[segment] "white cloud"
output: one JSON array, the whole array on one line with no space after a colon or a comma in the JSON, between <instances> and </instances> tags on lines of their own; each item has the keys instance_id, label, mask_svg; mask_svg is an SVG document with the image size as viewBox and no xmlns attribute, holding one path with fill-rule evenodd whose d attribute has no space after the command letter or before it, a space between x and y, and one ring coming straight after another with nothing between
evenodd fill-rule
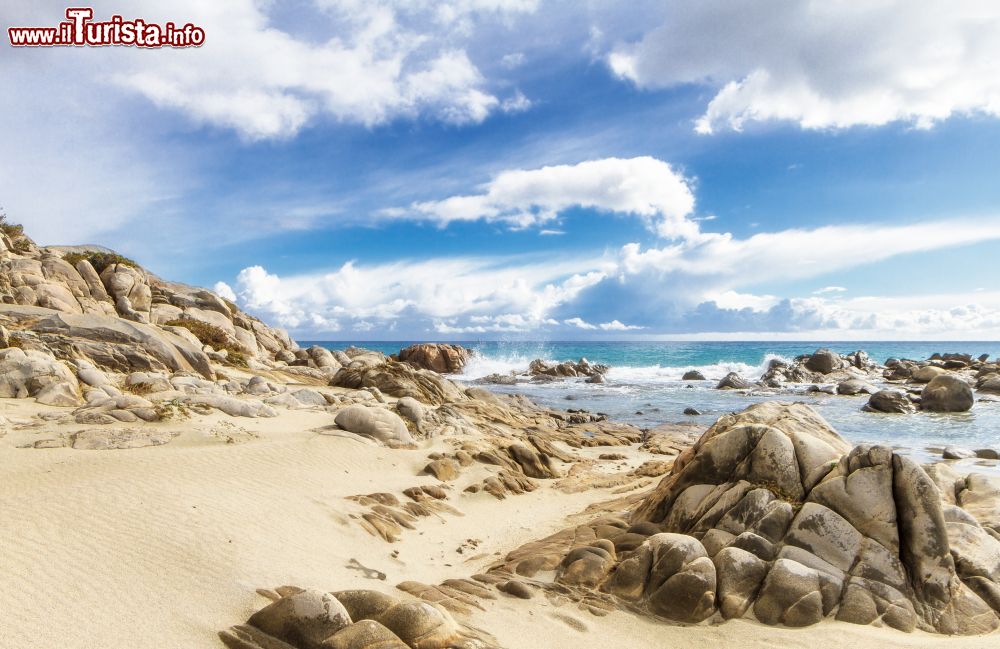
<instances>
[{"instance_id":1,"label":"white cloud","mask_svg":"<svg viewBox=\"0 0 1000 649\"><path fill-rule=\"evenodd\" d=\"M573 165L557 165L528 170L518 169L503 171L483 187L480 194L459 195L440 200L414 203L409 212L392 212L398 218L413 218L435 222L443 226L455 221L476 221L501 222L517 230L540 225L553 220L563 211L572 207L581 207L639 216L659 235L668 238L692 238L698 236L699 225L688 218L694 210L695 201L691 186L692 182L665 162L651 157L638 157L629 159L611 158L586 161Z\"/></svg>"},{"instance_id":2,"label":"white cloud","mask_svg":"<svg viewBox=\"0 0 1000 649\"><path fill-rule=\"evenodd\" d=\"M714 302L719 308L726 309L750 309L756 311L760 311L768 309L772 307L780 301L776 296L770 295L757 295L746 293L740 293L733 290L728 290L715 294L708 294L704 297L710 301Z\"/></svg>"},{"instance_id":3,"label":"white cloud","mask_svg":"<svg viewBox=\"0 0 1000 649\"><path fill-rule=\"evenodd\" d=\"M699 132L710 133L721 128L741 129L748 121L790 120L805 128L836 128L904 121L923 129L954 114L984 114L1000 117L1000 79L994 70L1000 55L1000 5L989 0L943 3L933 0L879 0L875 2L771 2L767 0L707 0L695 3L670 2L637 42L618 45L606 58L614 73L643 87L668 87L684 84L703 84L719 89L696 124Z\"/></svg>"},{"instance_id":4,"label":"white cloud","mask_svg":"<svg viewBox=\"0 0 1000 649\"><path fill-rule=\"evenodd\" d=\"M217 281L213 287L214 292L223 298L235 302L237 299L236 293L233 290L230 285L225 282Z\"/></svg>"},{"instance_id":5,"label":"white cloud","mask_svg":"<svg viewBox=\"0 0 1000 649\"><path fill-rule=\"evenodd\" d=\"M631 325L627 325L617 320L613 320L599 325L600 329L607 331L627 331L643 329L645 327Z\"/></svg>"},{"instance_id":6,"label":"white cloud","mask_svg":"<svg viewBox=\"0 0 1000 649\"><path fill-rule=\"evenodd\" d=\"M829 286L819 289L813 292L814 295L821 295L835 293L842 293L847 291L847 288L839 286Z\"/></svg>"},{"instance_id":7,"label":"white cloud","mask_svg":"<svg viewBox=\"0 0 1000 649\"><path fill-rule=\"evenodd\" d=\"M563 320L563 324L580 329L589 330L594 330L598 327L589 323L578 317Z\"/></svg>"},{"instance_id":8,"label":"white cloud","mask_svg":"<svg viewBox=\"0 0 1000 649\"><path fill-rule=\"evenodd\" d=\"M119 12L157 22L192 22L206 31L205 45L192 49L146 51L135 48L106 48L98 53L67 47L48 54L50 59L77 61L77 74L136 92L161 107L178 111L197 122L234 130L250 139L289 137L318 116L371 126L399 118L427 117L457 124L481 122L496 110L525 110L531 103L519 92L505 98L496 95L466 51L479 21L503 21L535 11L536 1L455 0L450 2L323 0L297 8L297 20L310 22L309 36L278 21L282 14L273 3L250 0L211 2L180 0L166 4L145 0L130 2L126 13L119 4L99 0L94 3L95 19L106 19ZM54 24L63 18L62 9L52 9L50 15L26 3L7 12L8 24ZM95 54L100 55L100 64L94 66Z\"/></svg>"},{"instance_id":9,"label":"white cloud","mask_svg":"<svg viewBox=\"0 0 1000 649\"><path fill-rule=\"evenodd\" d=\"M315 324L373 321L381 323L402 319L415 323L435 323L439 332L478 331L527 331L552 322L548 315L554 309L570 301L583 290L605 278L598 262L533 261L520 259L455 258L408 261L362 267L350 262L333 272L281 277L256 266L243 269L237 278L235 291L241 304L251 311L292 330L317 331Z\"/></svg>"},{"instance_id":10,"label":"white cloud","mask_svg":"<svg viewBox=\"0 0 1000 649\"><path fill-rule=\"evenodd\" d=\"M704 233L695 245L674 245L643 250L638 243L628 244L621 249L621 268L627 275L646 272L679 273L694 277L719 278L727 289L770 280L811 277L884 260L894 256L1000 239L1000 217L975 220L954 220L897 225L860 225L826 226L813 229L793 229L755 235L746 239L736 239L730 234Z\"/></svg>"},{"instance_id":11,"label":"white cloud","mask_svg":"<svg viewBox=\"0 0 1000 649\"><path fill-rule=\"evenodd\" d=\"M346 264L334 271L282 277L255 266L240 272L234 288L240 303L254 313L297 332L320 333L343 327L366 332L367 322L384 331L400 322L410 336L434 333L445 335L544 332L569 335L573 332L614 333L640 331L648 335L690 332L829 332L844 336L893 330L915 338L935 336L951 328L957 332L992 331L1000 305L1000 294L985 291L921 298L844 297L836 289L803 299L784 299L738 289L765 282L794 281L860 266L903 254L922 254L920 264L927 264L937 249L1000 239L1000 220L957 220L905 225L833 226L809 230L788 230L739 239L727 234L702 233L702 241L642 250L638 244L627 244L617 258L580 255L571 260L504 257L439 258L374 265Z\"/></svg>"}]
</instances>

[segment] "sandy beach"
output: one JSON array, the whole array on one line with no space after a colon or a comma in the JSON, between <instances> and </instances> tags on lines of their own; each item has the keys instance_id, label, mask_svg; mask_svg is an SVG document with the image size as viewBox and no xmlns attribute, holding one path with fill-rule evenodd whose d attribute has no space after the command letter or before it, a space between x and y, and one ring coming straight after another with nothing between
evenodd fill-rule
<instances>
[{"instance_id":1,"label":"sandy beach","mask_svg":"<svg viewBox=\"0 0 1000 649\"><path fill-rule=\"evenodd\" d=\"M183 431L166 446L105 451L20 447L74 425L44 426L33 416L59 410L23 401L2 400L3 415L11 424L0 444L0 492L6 536L0 560L0 601L5 602L4 647L219 647L216 633L268 603L255 589L290 584L323 590L361 588L393 593L395 584L406 579L434 583L483 571L509 550L567 526L587 506L616 498L608 488L568 493L548 484L535 492L498 500L486 494L461 494L463 486L479 477L471 472L453 486L449 502L462 514L423 519L391 545L366 533L355 521L360 509L348 496L380 491L397 492L418 484L439 484L432 476L418 476L429 452L447 450L456 439L434 439L413 450L392 450L320 432L331 419L324 411L288 411L273 419L239 420L219 414L186 421L143 425ZM954 638L829 622L805 629L779 629L748 621L681 627L620 611L599 618L574 606L540 597L525 601L502 595L462 621L492 634L504 648L722 645L729 647L858 647L992 647L996 638ZM653 456L633 446L614 449L628 456L623 471ZM477 547L457 552L469 538Z\"/></svg>"}]
</instances>

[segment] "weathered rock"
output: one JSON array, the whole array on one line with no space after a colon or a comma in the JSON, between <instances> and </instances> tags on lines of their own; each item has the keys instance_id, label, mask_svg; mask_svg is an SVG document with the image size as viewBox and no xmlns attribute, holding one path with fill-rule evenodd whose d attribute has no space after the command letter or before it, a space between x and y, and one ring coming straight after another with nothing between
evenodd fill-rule
<instances>
[{"instance_id":1,"label":"weathered rock","mask_svg":"<svg viewBox=\"0 0 1000 649\"><path fill-rule=\"evenodd\" d=\"M912 372L911 377L913 381L920 383L928 383L938 376L946 375L947 371L942 368L934 366L924 366L926 367L921 367Z\"/></svg>"},{"instance_id":2,"label":"weathered rock","mask_svg":"<svg viewBox=\"0 0 1000 649\"><path fill-rule=\"evenodd\" d=\"M690 370L684 373L681 380L685 381L702 380L706 380L706 378L700 371L694 370Z\"/></svg>"},{"instance_id":3,"label":"weathered rock","mask_svg":"<svg viewBox=\"0 0 1000 649\"><path fill-rule=\"evenodd\" d=\"M312 590L307 590L289 596L283 597L257 612L249 618L248 624L271 636L301 649L321 649L325 640L353 622L343 606L333 595Z\"/></svg>"},{"instance_id":4,"label":"weathered rock","mask_svg":"<svg viewBox=\"0 0 1000 649\"><path fill-rule=\"evenodd\" d=\"M933 468L934 480L919 466L887 447L860 445L852 449L807 406L765 402L720 419L696 444L677 458L671 471L633 512L633 522L649 521L684 541L671 541L682 557L671 565L693 565L700 556L713 557L714 571L695 570L684 593L672 593L663 607L650 600L649 580L656 570L652 552L639 549L618 564L599 588L669 619L696 619L711 608L692 616L693 601L713 589L723 617L739 617L750 611L762 623L804 627L829 617L860 624L882 623L906 631L918 628L949 634L985 633L1000 626L999 610L990 604L1000 589L991 567L992 539L998 538L987 526L1000 524L1000 485L972 476L962 482L942 466Z\"/></svg>"},{"instance_id":5,"label":"weathered rock","mask_svg":"<svg viewBox=\"0 0 1000 649\"><path fill-rule=\"evenodd\" d=\"M747 389L753 386L752 384L735 372L730 372L716 385L716 389Z\"/></svg>"},{"instance_id":6,"label":"weathered rock","mask_svg":"<svg viewBox=\"0 0 1000 649\"><path fill-rule=\"evenodd\" d=\"M418 401L411 397L403 397L397 401L396 408L400 415L414 422L419 422L424 419L426 412L424 406Z\"/></svg>"},{"instance_id":7,"label":"weathered rock","mask_svg":"<svg viewBox=\"0 0 1000 649\"><path fill-rule=\"evenodd\" d=\"M80 404L79 387L76 376L65 364L59 361L51 354L35 350L24 350L17 348L0 349L0 398L21 398L34 397L41 403L60 406L74 406Z\"/></svg>"},{"instance_id":8,"label":"weathered rock","mask_svg":"<svg viewBox=\"0 0 1000 649\"><path fill-rule=\"evenodd\" d=\"M467 396L455 383L433 372L426 370L419 370L407 364L385 361L375 364L359 363L353 360L351 365L340 369L330 382L331 386L354 389L377 388L383 393L397 398L411 397L422 403L435 405L466 400Z\"/></svg>"},{"instance_id":9,"label":"weathered rock","mask_svg":"<svg viewBox=\"0 0 1000 649\"><path fill-rule=\"evenodd\" d=\"M424 469L424 473L431 475L444 482L455 480L460 474L460 466L455 460L448 458L441 458L430 462Z\"/></svg>"},{"instance_id":10,"label":"weathered rock","mask_svg":"<svg viewBox=\"0 0 1000 649\"><path fill-rule=\"evenodd\" d=\"M349 432L375 439L391 447L408 446L415 444L404 422L394 413L384 408L361 405L353 405L338 412L335 418L336 425Z\"/></svg>"},{"instance_id":11,"label":"weathered rock","mask_svg":"<svg viewBox=\"0 0 1000 649\"><path fill-rule=\"evenodd\" d=\"M843 367L844 363L839 355L826 348L817 350L805 361L805 367L810 370L822 374L828 374Z\"/></svg>"},{"instance_id":12,"label":"weathered rock","mask_svg":"<svg viewBox=\"0 0 1000 649\"><path fill-rule=\"evenodd\" d=\"M948 446L943 449L942 456L945 459L950 459L954 460L971 458L976 457L976 453L971 450L962 448L955 446Z\"/></svg>"},{"instance_id":13,"label":"weathered rock","mask_svg":"<svg viewBox=\"0 0 1000 649\"><path fill-rule=\"evenodd\" d=\"M325 641L322 645L323 649L410 649L409 645L405 643L395 634L377 621L365 619L342 629Z\"/></svg>"},{"instance_id":14,"label":"weathered rock","mask_svg":"<svg viewBox=\"0 0 1000 649\"><path fill-rule=\"evenodd\" d=\"M838 384L836 390L838 394L850 396L863 393L874 394L879 390L869 383L858 379L849 379Z\"/></svg>"},{"instance_id":15,"label":"weathered rock","mask_svg":"<svg viewBox=\"0 0 1000 649\"><path fill-rule=\"evenodd\" d=\"M938 412L962 412L970 410L975 402L972 390L968 383L957 377L949 374L943 374L933 378L924 388L921 394L920 409Z\"/></svg>"},{"instance_id":16,"label":"weathered rock","mask_svg":"<svg viewBox=\"0 0 1000 649\"><path fill-rule=\"evenodd\" d=\"M686 407L683 412L683 414L691 416L697 416L702 414L702 412L692 407Z\"/></svg>"},{"instance_id":17,"label":"weathered rock","mask_svg":"<svg viewBox=\"0 0 1000 649\"><path fill-rule=\"evenodd\" d=\"M915 411L915 406L905 393L897 390L880 390L871 396L865 407L863 409L870 412L897 413L903 414L910 413Z\"/></svg>"},{"instance_id":18,"label":"weathered rock","mask_svg":"<svg viewBox=\"0 0 1000 649\"><path fill-rule=\"evenodd\" d=\"M398 357L400 361L410 364L419 369L424 369L443 374L460 372L467 362L472 352L462 346L442 343L425 343L416 344L400 350Z\"/></svg>"}]
</instances>

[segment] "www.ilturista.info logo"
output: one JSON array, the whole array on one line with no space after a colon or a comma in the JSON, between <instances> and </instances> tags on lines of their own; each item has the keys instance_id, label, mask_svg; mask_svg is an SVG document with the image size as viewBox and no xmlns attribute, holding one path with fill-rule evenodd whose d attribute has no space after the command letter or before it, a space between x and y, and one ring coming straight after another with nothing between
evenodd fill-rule
<instances>
[{"instance_id":1,"label":"www.ilturista.info logo","mask_svg":"<svg viewBox=\"0 0 1000 649\"><path fill-rule=\"evenodd\" d=\"M205 33L203 29L190 23L180 26L171 21L162 25L141 19L125 20L121 15L114 15L110 20L103 22L93 22L93 9L86 7L66 8L66 20L55 27L8 27L10 45L17 47L90 46L132 46L148 48L172 47L176 48L201 46L205 40Z\"/></svg>"}]
</instances>

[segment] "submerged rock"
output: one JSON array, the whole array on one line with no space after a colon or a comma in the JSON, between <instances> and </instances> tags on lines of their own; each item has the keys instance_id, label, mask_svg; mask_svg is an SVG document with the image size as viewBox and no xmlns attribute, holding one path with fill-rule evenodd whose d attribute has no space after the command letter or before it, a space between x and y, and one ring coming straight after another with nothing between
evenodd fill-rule
<instances>
[{"instance_id":1,"label":"submerged rock","mask_svg":"<svg viewBox=\"0 0 1000 649\"><path fill-rule=\"evenodd\" d=\"M962 412L970 410L975 402L972 390L968 383L957 377L950 374L941 374L932 379L924 388L921 394L920 409L938 412Z\"/></svg>"}]
</instances>

